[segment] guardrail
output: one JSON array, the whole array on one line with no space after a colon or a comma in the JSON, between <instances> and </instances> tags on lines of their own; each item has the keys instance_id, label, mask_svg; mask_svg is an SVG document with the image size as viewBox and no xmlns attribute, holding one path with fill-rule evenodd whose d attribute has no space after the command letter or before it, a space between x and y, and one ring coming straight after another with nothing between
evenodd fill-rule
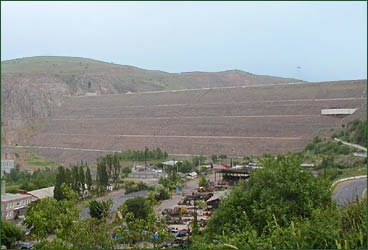
<instances>
[{"instance_id":1,"label":"guardrail","mask_svg":"<svg viewBox=\"0 0 368 250\"><path fill-rule=\"evenodd\" d=\"M367 175L360 175L362 176L357 176L351 177L340 179L334 182L331 186L332 187L333 187L342 182L348 181L351 180L366 178L367 178Z\"/></svg>"}]
</instances>

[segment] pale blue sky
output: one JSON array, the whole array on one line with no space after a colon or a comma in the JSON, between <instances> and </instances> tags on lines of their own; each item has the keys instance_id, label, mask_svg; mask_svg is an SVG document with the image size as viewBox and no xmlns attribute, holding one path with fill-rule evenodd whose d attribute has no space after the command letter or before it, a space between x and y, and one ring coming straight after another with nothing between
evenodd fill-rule
<instances>
[{"instance_id":1,"label":"pale blue sky","mask_svg":"<svg viewBox=\"0 0 368 250\"><path fill-rule=\"evenodd\" d=\"M156 69L171 72L202 71L219 71L233 69L238 69L254 73L297 78L309 81L317 81L367 78L367 2L361 2L221 2L74 2L1 2L1 60L40 55L55 55L84 57L149 69Z\"/></svg>"}]
</instances>

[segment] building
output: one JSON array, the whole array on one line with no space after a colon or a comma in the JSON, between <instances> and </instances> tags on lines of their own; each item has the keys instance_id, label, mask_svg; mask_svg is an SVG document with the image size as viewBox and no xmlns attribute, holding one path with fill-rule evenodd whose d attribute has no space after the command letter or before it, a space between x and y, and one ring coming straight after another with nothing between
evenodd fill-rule
<instances>
[{"instance_id":1,"label":"building","mask_svg":"<svg viewBox=\"0 0 368 250\"><path fill-rule=\"evenodd\" d=\"M327 116L344 117L345 117L354 113L357 109L350 109L336 108L333 108L329 109L321 109L321 115Z\"/></svg>"},{"instance_id":2,"label":"building","mask_svg":"<svg viewBox=\"0 0 368 250\"><path fill-rule=\"evenodd\" d=\"M1 205L2 219L7 220L11 220L21 218L23 217L25 212L27 209L28 205L32 200L32 196L28 194L12 194L6 193L6 186L5 181L2 181L1 196Z\"/></svg>"},{"instance_id":3,"label":"building","mask_svg":"<svg viewBox=\"0 0 368 250\"><path fill-rule=\"evenodd\" d=\"M5 173L9 174L12 168L13 170L15 166L15 161L13 160L1 160L1 176L5 175L3 174Z\"/></svg>"},{"instance_id":4,"label":"building","mask_svg":"<svg viewBox=\"0 0 368 250\"><path fill-rule=\"evenodd\" d=\"M312 163L302 163L300 166L303 168L311 169L314 168L314 164Z\"/></svg>"},{"instance_id":5,"label":"building","mask_svg":"<svg viewBox=\"0 0 368 250\"><path fill-rule=\"evenodd\" d=\"M181 161L176 161L172 160L170 161L166 161L161 163L162 165L167 166L176 166L178 162L179 163L183 162Z\"/></svg>"},{"instance_id":6,"label":"building","mask_svg":"<svg viewBox=\"0 0 368 250\"><path fill-rule=\"evenodd\" d=\"M224 196L228 195L228 191L226 190L222 190L224 191L219 191L214 193L212 197L209 198L206 202L207 206L213 209L214 209L218 208L219 204L219 203Z\"/></svg>"},{"instance_id":7,"label":"building","mask_svg":"<svg viewBox=\"0 0 368 250\"><path fill-rule=\"evenodd\" d=\"M32 202L35 201L45 198L52 198L54 195L54 187L49 187L45 188L39 189L31 191L25 193L32 196L31 199Z\"/></svg>"},{"instance_id":8,"label":"building","mask_svg":"<svg viewBox=\"0 0 368 250\"><path fill-rule=\"evenodd\" d=\"M231 185L238 181L242 179L248 179L250 175L249 175L252 170L253 169L243 168L232 168L218 167L214 167L215 173L215 183L226 183L226 185L230 184Z\"/></svg>"}]
</instances>

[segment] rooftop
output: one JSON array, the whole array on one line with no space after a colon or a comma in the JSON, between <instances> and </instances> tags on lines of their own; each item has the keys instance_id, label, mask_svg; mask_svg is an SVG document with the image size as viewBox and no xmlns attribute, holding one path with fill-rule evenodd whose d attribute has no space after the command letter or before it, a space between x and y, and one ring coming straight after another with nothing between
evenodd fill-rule
<instances>
[{"instance_id":1,"label":"rooftop","mask_svg":"<svg viewBox=\"0 0 368 250\"><path fill-rule=\"evenodd\" d=\"M36 190L30 191L27 193L39 199L41 199L49 197L53 197L54 193L54 187L49 187L40 189Z\"/></svg>"},{"instance_id":2,"label":"rooftop","mask_svg":"<svg viewBox=\"0 0 368 250\"><path fill-rule=\"evenodd\" d=\"M206 201L206 202L210 202L214 200L220 199L224 197L228 194L227 190L223 190L223 191L214 192L213 196Z\"/></svg>"},{"instance_id":3,"label":"rooftop","mask_svg":"<svg viewBox=\"0 0 368 250\"><path fill-rule=\"evenodd\" d=\"M1 201L8 201L20 199L30 198L30 195L26 194L16 194L6 193L5 195L1 195Z\"/></svg>"},{"instance_id":4,"label":"rooftop","mask_svg":"<svg viewBox=\"0 0 368 250\"><path fill-rule=\"evenodd\" d=\"M342 109L334 108L332 109L321 109L321 115L350 115L354 113L357 109L356 108L354 109Z\"/></svg>"},{"instance_id":5,"label":"rooftop","mask_svg":"<svg viewBox=\"0 0 368 250\"><path fill-rule=\"evenodd\" d=\"M164 165L169 166L173 166L182 161L166 161L161 163Z\"/></svg>"}]
</instances>

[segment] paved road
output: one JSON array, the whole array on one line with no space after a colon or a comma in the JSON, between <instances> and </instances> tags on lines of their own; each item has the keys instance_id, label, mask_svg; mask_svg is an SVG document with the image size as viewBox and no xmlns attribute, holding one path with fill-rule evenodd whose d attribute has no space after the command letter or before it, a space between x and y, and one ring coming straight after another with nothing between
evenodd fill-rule
<instances>
[{"instance_id":1,"label":"paved road","mask_svg":"<svg viewBox=\"0 0 368 250\"><path fill-rule=\"evenodd\" d=\"M367 148L363 146L360 145L347 142L344 141L337 138L334 138L334 140L340 142L345 145L361 150L366 151L367 153Z\"/></svg>"},{"instance_id":2,"label":"paved road","mask_svg":"<svg viewBox=\"0 0 368 250\"><path fill-rule=\"evenodd\" d=\"M182 189L182 194L176 194L172 195L172 196L170 199L166 200L164 200L155 208L156 214L160 215L163 210L168 208L172 208L176 206L183 196L183 195L190 194L195 191L198 187L198 178L196 179L187 181Z\"/></svg>"},{"instance_id":3,"label":"paved road","mask_svg":"<svg viewBox=\"0 0 368 250\"><path fill-rule=\"evenodd\" d=\"M159 116L151 117L105 117L83 118L55 118L50 120L55 121L82 121L103 120L161 120L184 119L200 119L223 118L279 118L302 117L320 117L320 115L311 114L301 115L296 114L292 114L290 115L221 115L199 116L167 116L157 117Z\"/></svg>"},{"instance_id":4,"label":"paved road","mask_svg":"<svg viewBox=\"0 0 368 250\"><path fill-rule=\"evenodd\" d=\"M154 135L146 134L143 135L139 134L97 134L75 133L45 133L42 135L59 136L88 136L93 137L97 136L110 137L117 137L140 138L188 138L211 139L266 139L273 140L271 139L280 140L302 140L305 138L299 137L288 137L266 136L219 136L197 135L162 135L152 134Z\"/></svg>"},{"instance_id":5,"label":"paved road","mask_svg":"<svg viewBox=\"0 0 368 250\"><path fill-rule=\"evenodd\" d=\"M112 192L107 195L108 196L101 197L95 200L102 201L104 201L110 198L112 199L113 203L111 210L111 214L117 211L118 207L129 199L139 197L147 197L148 193L148 191L147 190L136 192L135 192L128 194L124 194L124 190L117 190L119 191ZM80 215L82 219L90 218L89 212L89 208L84 206L81 210L81 214Z\"/></svg>"},{"instance_id":6,"label":"paved road","mask_svg":"<svg viewBox=\"0 0 368 250\"><path fill-rule=\"evenodd\" d=\"M105 96L128 95L141 95L148 94L167 93L186 92L202 90L231 89L251 88L266 87L275 86L275 87L291 85L295 85L312 84L309 82L293 82L289 83L280 83L260 84L251 85L235 86L214 87L200 88L192 88L173 90L168 90L148 91L136 92L128 93L116 94L112 94L102 95ZM94 98L99 96L72 96L72 97L77 98ZM67 97L71 97L71 96L67 95L63 95Z\"/></svg>"},{"instance_id":7,"label":"paved road","mask_svg":"<svg viewBox=\"0 0 368 250\"><path fill-rule=\"evenodd\" d=\"M337 203L339 205L346 205L357 200L357 199L361 200L362 198L363 192L367 187L367 178L361 178L363 179L351 180L347 181L337 184L337 185L333 194L333 198Z\"/></svg>"},{"instance_id":8,"label":"paved road","mask_svg":"<svg viewBox=\"0 0 368 250\"><path fill-rule=\"evenodd\" d=\"M357 100L363 100L367 99L364 97L358 98L360 97L348 97L346 98L327 98L305 99L292 99L272 100L250 101L246 101L224 102L211 102L189 103L182 103L160 104L138 105L127 105L120 108L135 108L158 107L173 107L190 106L215 105L224 105L233 104L257 104L268 103L275 104L273 103L298 102L315 102L334 101ZM90 110L98 109L100 107L89 107ZM20 119L10 119L16 121ZM124 94L115 94L118 95L126 95ZM74 97L78 97L79 96L72 96ZM84 97L85 96L81 96L79 97Z\"/></svg>"}]
</instances>

